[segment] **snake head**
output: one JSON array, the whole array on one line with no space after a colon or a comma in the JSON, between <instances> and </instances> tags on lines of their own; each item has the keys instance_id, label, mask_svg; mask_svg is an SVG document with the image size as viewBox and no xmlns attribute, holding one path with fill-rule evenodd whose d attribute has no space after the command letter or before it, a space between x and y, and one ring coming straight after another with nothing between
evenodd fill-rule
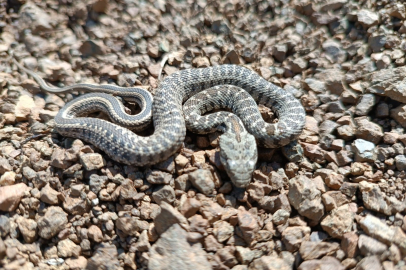
<instances>
[{"instance_id":1,"label":"snake head","mask_svg":"<svg viewBox=\"0 0 406 270\"><path fill-rule=\"evenodd\" d=\"M235 186L241 188L246 187L250 183L257 161L257 153L256 140L252 135L245 131L238 134L235 134L227 132L223 134L219 137L220 155L220 160L224 167L228 175Z\"/></svg>"}]
</instances>

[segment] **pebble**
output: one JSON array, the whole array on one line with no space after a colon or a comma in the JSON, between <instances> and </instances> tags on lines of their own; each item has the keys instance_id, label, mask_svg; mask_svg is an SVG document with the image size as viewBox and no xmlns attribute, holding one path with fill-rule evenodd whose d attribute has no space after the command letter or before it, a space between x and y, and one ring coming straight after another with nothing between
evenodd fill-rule
<instances>
[{"instance_id":1,"label":"pebble","mask_svg":"<svg viewBox=\"0 0 406 270\"><path fill-rule=\"evenodd\" d=\"M364 9L362 9L358 11L356 15L359 22L366 28L368 28L374 25L378 24L379 20L379 16L377 13Z\"/></svg>"},{"instance_id":2,"label":"pebble","mask_svg":"<svg viewBox=\"0 0 406 270\"><path fill-rule=\"evenodd\" d=\"M356 139L352 144L352 148L354 151L355 157L355 161L358 162L363 162L367 161L368 162L372 162L375 160L376 156L375 151L374 151L376 147L375 144L369 141L362 139Z\"/></svg>"},{"instance_id":3,"label":"pebble","mask_svg":"<svg viewBox=\"0 0 406 270\"><path fill-rule=\"evenodd\" d=\"M321 227L332 237L341 239L343 235L348 232L352 227L354 220L355 215L351 208L349 204L345 204L333 210L321 220Z\"/></svg>"},{"instance_id":4,"label":"pebble","mask_svg":"<svg viewBox=\"0 0 406 270\"><path fill-rule=\"evenodd\" d=\"M11 171L6 171L8 172L4 172L3 175L0 176L0 186L10 186L16 183L15 182L16 175L15 173Z\"/></svg>"},{"instance_id":5,"label":"pebble","mask_svg":"<svg viewBox=\"0 0 406 270\"><path fill-rule=\"evenodd\" d=\"M312 220L318 221L324 214L324 208L321 202L321 192L317 189L315 184L310 179L303 175L302 176L298 176L290 180L289 183L290 186L288 196L290 204L302 215Z\"/></svg>"},{"instance_id":6,"label":"pebble","mask_svg":"<svg viewBox=\"0 0 406 270\"><path fill-rule=\"evenodd\" d=\"M156 203L160 205L163 201L164 201L170 204L174 202L176 198L175 194L175 190L169 185L162 185L155 188L152 194L152 197Z\"/></svg>"},{"instance_id":7,"label":"pebble","mask_svg":"<svg viewBox=\"0 0 406 270\"><path fill-rule=\"evenodd\" d=\"M30 190L30 189L27 185L23 183L13 185L5 186L0 187L0 209L1 211L10 212L15 210L18 206L25 192Z\"/></svg>"},{"instance_id":8,"label":"pebble","mask_svg":"<svg viewBox=\"0 0 406 270\"><path fill-rule=\"evenodd\" d=\"M80 156L80 161L82 165L87 171L96 170L101 168L105 166L106 163L104 159L100 154L96 153L89 153L81 155Z\"/></svg>"},{"instance_id":9,"label":"pebble","mask_svg":"<svg viewBox=\"0 0 406 270\"><path fill-rule=\"evenodd\" d=\"M196 243L192 246L187 240L187 232L182 227L177 224L173 224L164 232L156 243L151 247L150 254L150 258L148 264L148 269L154 270L157 269L162 269L170 265L179 269L212 269L211 265L207 259L206 254L203 250L200 243Z\"/></svg>"},{"instance_id":10,"label":"pebble","mask_svg":"<svg viewBox=\"0 0 406 270\"><path fill-rule=\"evenodd\" d=\"M196 188L201 192L206 195L209 195L213 193L215 186L214 184L214 180L212 174L209 170L205 169L200 169L193 172L189 173L189 180L195 188Z\"/></svg>"},{"instance_id":11,"label":"pebble","mask_svg":"<svg viewBox=\"0 0 406 270\"><path fill-rule=\"evenodd\" d=\"M376 100L374 94L365 94L361 96L355 108L355 114L359 116L366 116L372 110L374 105L376 104Z\"/></svg>"},{"instance_id":12,"label":"pebble","mask_svg":"<svg viewBox=\"0 0 406 270\"><path fill-rule=\"evenodd\" d=\"M38 232L39 236L46 239L50 239L64 229L66 224L68 223L67 215L63 210L61 207L56 206L52 206L48 208L47 209L44 216L40 217L37 221L38 227Z\"/></svg>"},{"instance_id":13,"label":"pebble","mask_svg":"<svg viewBox=\"0 0 406 270\"><path fill-rule=\"evenodd\" d=\"M110 269L119 269L120 265L118 258L118 254L116 245L105 243L101 243L96 249L91 258L88 259L86 268L90 270L94 270L103 268Z\"/></svg>"},{"instance_id":14,"label":"pebble","mask_svg":"<svg viewBox=\"0 0 406 270\"><path fill-rule=\"evenodd\" d=\"M403 127L406 128L406 105L401 105L395 108L390 111L390 116L396 121Z\"/></svg>"},{"instance_id":15,"label":"pebble","mask_svg":"<svg viewBox=\"0 0 406 270\"><path fill-rule=\"evenodd\" d=\"M405 171L406 169L406 156L404 155L397 155L395 158L396 167L398 171Z\"/></svg>"},{"instance_id":16,"label":"pebble","mask_svg":"<svg viewBox=\"0 0 406 270\"><path fill-rule=\"evenodd\" d=\"M383 133L382 127L370 121L365 117L359 117L354 119L355 123L356 123L357 127L355 134L358 138L366 140L376 144L380 142L384 134Z\"/></svg>"}]
</instances>

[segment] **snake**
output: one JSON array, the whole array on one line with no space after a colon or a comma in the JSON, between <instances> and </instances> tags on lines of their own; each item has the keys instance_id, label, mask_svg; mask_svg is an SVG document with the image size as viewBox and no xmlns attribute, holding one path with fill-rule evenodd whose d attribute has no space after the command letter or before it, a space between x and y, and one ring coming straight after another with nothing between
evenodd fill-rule
<instances>
[{"instance_id":1,"label":"snake","mask_svg":"<svg viewBox=\"0 0 406 270\"><path fill-rule=\"evenodd\" d=\"M275 148L283 146L297 139L304 127L305 121L305 111L299 100L295 98L292 94L269 82L250 69L236 65L220 65L211 67L181 70L166 77L160 82L153 97L149 92L142 88L127 88L110 85L79 84L58 88L48 86L42 78L13 59L16 65L35 79L43 90L53 93L63 93L75 90L79 91L98 92L83 95L77 99L68 102L55 116L56 131L63 136L78 138L91 143L103 151L115 161L130 165L145 166L158 163L167 159L181 148L186 135L186 127L182 104L191 97L204 90L218 89L212 87L221 86L235 86L245 90L258 104L262 104L274 110L279 118L277 123L267 123L260 119L255 119L246 127L251 126L255 132L253 136L259 136L258 141L268 148ZM82 116L84 112L91 112L95 109L106 110L111 118L123 119L125 123L136 121L128 126L124 126L101 119L88 117L76 117ZM139 104L142 112L133 116L126 113L115 96L131 99ZM237 173L233 160L234 154L223 154L222 163L229 176ZM142 130L151 120L151 115L154 128L153 134L149 136L140 136L133 132L131 128L137 129L138 124ZM232 182L238 187L244 187L248 185L250 180L240 180L230 177ZM241 115L248 115L254 108L253 104L242 108ZM256 162L255 155L244 159L251 164ZM228 145L233 145L232 141L224 140Z\"/></svg>"}]
</instances>

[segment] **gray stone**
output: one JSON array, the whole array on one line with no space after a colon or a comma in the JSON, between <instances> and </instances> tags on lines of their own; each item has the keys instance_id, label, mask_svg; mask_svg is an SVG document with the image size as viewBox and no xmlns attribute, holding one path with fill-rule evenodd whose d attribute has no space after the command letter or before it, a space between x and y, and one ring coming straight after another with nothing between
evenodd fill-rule
<instances>
[{"instance_id":1,"label":"gray stone","mask_svg":"<svg viewBox=\"0 0 406 270\"><path fill-rule=\"evenodd\" d=\"M354 150L355 156L355 161L358 162L362 162L367 161L372 162L376 159L376 155L374 151L375 147L376 147L374 143L361 139L356 139L352 144L352 149Z\"/></svg>"},{"instance_id":2,"label":"gray stone","mask_svg":"<svg viewBox=\"0 0 406 270\"><path fill-rule=\"evenodd\" d=\"M384 46L387 40L386 36L384 35L373 35L368 38L368 43L370 46L373 52L380 52Z\"/></svg>"},{"instance_id":3,"label":"gray stone","mask_svg":"<svg viewBox=\"0 0 406 270\"><path fill-rule=\"evenodd\" d=\"M358 22L360 22L364 27L368 28L374 25L378 24L379 20L379 14L366 9L362 9L358 11L356 15L357 15Z\"/></svg>"},{"instance_id":4,"label":"gray stone","mask_svg":"<svg viewBox=\"0 0 406 270\"><path fill-rule=\"evenodd\" d=\"M402 103L406 103L406 67L402 65L402 67L386 69L381 70L373 72L366 77L366 81L370 81L370 86L366 90L367 93L371 93L385 96L389 97L394 100L398 101Z\"/></svg>"},{"instance_id":5,"label":"gray stone","mask_svg":"<svg viewBox=\"0 0 406 270\"><path fill-rule=\"evenodd\" d=\"M332 237L341 239L343 235L351 230L354 221L355 213L351 211L351 207L348 203L334 209L327 215L323 219L320 224L324 231L325 231Z\"/></svg>"},{"instance_id":6,"label":"gray stone","mask_svg":"<svg viewBox=\"0 0 406 270\"><path fill-rule=\"evenodd\" d=\"M391 113L390 112L391 117L403 127L406 128L406 105L401 105L395 108L390 111ZM406 87L405 89L405 94L406 92Z\"/></svg>"},{"instance_id":7,"label":"gray stone","mask_svg":"<svg viewBox=\"0 0 406 270\"><path fill-rule=\"evenodd\" d=\"M390 245L393 241L396 236L394 231L387 225L382 221L376 217L372 215L368 214L365 218L361 220L360 224L362 229L370 236L388 245Z\"/></svg>"},{"instance_id":8,"label":"gray stone","mask_svg":"<svg viewBox=\"0 0 406 270\"><path fill-rule=\"evenodd\" d=\"M321 81L311 78L306 78L304 81L305 88L308 90L311 90L316 93L321 93L325 92L326 88L325 87L325 83Z\"/></svg>"},{"instance_id":9,"label":"gray stone","mask_svg":"<svg viewBox=\"0 0 406 270\"><path fill-rule=\"evenodd\" d=\"M116 246L111 244L103 243L96 247L97 248L90 259L89 258L87 264L86 269L89 270L96 270L103 269L116 270L121 269L120 264L118 260L118 254Z\"/></svg>"},{"instance_id":10,"label":"gray stone","mask_svg":"<svg viewBox=\"0 0 406 270\"><path fill-rule=\"evenodd\" d=\"M373 94L365 94L361 96L355 108L355 114L361 116L366 116L371 111L373 107L376 103L375 95Z\"/></svg>"},{"instance_id":11,"label":"gray stone","mask_svg":"<svg viewBox=\"0 0 406 270\"><path fill-rule=\"evenodd\" d=\"M375 239L371 237L362 234L359 236L358 245L359 249L362 255L366 256L371 255L382 255L388 248L386 245Z\"/></svg>"},{"instance_id":12,"label":"gray stone","mask_svg":"<svg viewBox=\"0 0 406 270\"><path fill-rule=\"evenodd\" d=\"M342 270L346 269L340 262L340 261L333 257L329 256L326 256L319 260L317 260L317 259L305 261L301 263L299 267L296 269L301 270L312 270L316 269L321 270L333 270L331 269L338 270Z\"/></svg>"},{"instance_id":13,"label":"gray stone","mask_svg":"<svg viewBox=\"0 0 406 270\"><path fill-rule=\"evenodd\" d=\"M101 189L105 187L105 186L108 182L108 180L107 176L100 176L96 174L92 174L90 177L89 184L90 190L97 195Z\"/></svg>"},{"instance_id":14,"label":"gray stone","mask_svg":"<svg viewBox=\"0 0 406 270\"><path fill-rule=\"evenodd\" d=\"M406 169L406 156L404 155L397 155L395 158L396 168L400 171L405 171Z\"/></svg>"},{"instance_id":15,"label":"gray stone","mask_svg":"<svg viewBox=\"0 0 406 270\"><path fill-rule=\"evenodd\" d=\"M403 212L406 208L406 201L402 202L398 200L393 196L388 196L384 193L380 189L379 185L370 183L366 181L359 182L359 188L361 192L365 208L382 213L389 216L395 214L399 212Z\"/></svg>"},{"instance_id":16,"label":"gray stone","mask_svg":"<svg viewBox=\"0 0 406 270\"><path fill-rule=\"evenodd\" d=\"M378 257L378 256L373 255L375 256L369 256L364 258L357 264L356 269L357 270L383 270L382 264L381 263Z\"/></svg>"},{"instance_id":17,"label":"gray stone","mask_svg":"<svg viewBox=\"0 0 406 270\"><path fill-rule=\"evenodd\" d=\"M102 168L104 165L105 167L105 161L101 155L97 153L88 153L80 156L80 161L81 163L87 171L96 170Z\"/></svg>"},{"instance_id":18,"label":"gray stone","mask_svg":"<svg viewBox=\"0 0 406 270\"><path fill-rule=\"evenodd\" d=\"M162 202L163 201L167 202L167 203L171 204L175 201L176 197L175 194L175 190L169 185L162 185L155 188L152 194L152 196L155 202L160 205Z\"/></svg>"},{"instance_id":19,"label":"gray stone","mask_svg":"<svg viewBox=\"0 0 406 270\"><path fill-rule=\"evenodd\" d=\"M327 39L322 45L322 47L326 53L327 58L332 62L335 63L341 63L345 62L346 58L347 58L346 51L342 49L342 47L341 43L337 41L332 39Z\"/></svg>"},{"instance_id":20,"label":"gray stone","mask_svg":"<svg viewBox=\"0 0 406 270\"><path fill-rule=\"evenodd\" d=\"M377 144L380 142L384 134L383 135L383 130L381 126L377 124L370 121L367 117L363 116L364 117L359 117L354 119L357 127L356 130L356 134L357 138L360 138L371 142Z\"/></svg>"},{"instance_id":21,"label":"gray stone","mask_svg":"<svg viewBox=\"0 0 406 270\"><path fill-rule=\"evenodd\" d=\"M174 224L180 224L183 228L188 228L188 224L187 220L178 210L174 208L169 204L164 201L163 201L160 206L161 208L161 212L156 216L154 220L155 224L155 229L159 235L160 234L161 234Z\"/></svg>"},{"instance_id":22,"label":"gray stone","mask_svg":"<svg viewBox=\"0 0 406 270\"><path fill-rule=\"evenodd\" d=\"M4 239L5 239L6 235L10 232L10 222L9 218L5 215L0 215L0 237Z\"/></svg>"},{"instance_id":23,"label":"gray stone","mask_svg":"<svg viewBox=\"0 0 406 270\"><path fill-rule=\"evenodd\" d=\"M317 188L314 182L310 179L303 175L300 175L290 180L289 183L290 186L288 196L290 204L302 215L312 220L316 221L320 220L324 213L324 206L321 201L321 192Z\"/></svg>"},{"instance_id":24,"label":"gray stone","mask_svg":"<svg viewBox=\"0 0 406 270\"><path fill-rule=\"evenodd\" d=\"M47 209L47 210L44 216L38 219L37 223L38 225L38 232L39 236L46 239L50 239L64 229L66 224L68 223L67 215L63 210L61 207L56 206L52 206Z\"/></svg>"},{"instance_id":25,"label":"gray stone","mask_svg":"<svg viewBox=\"0 0 406 270\"><path fill-rule=\"evenodd\" d=\"M214 182L214 180L212 174L209 170L205 169L200 169L189 173L189 179L193 186L199 190L201 192L206 195L209 195L213 193L215 187Z\"/></svg>"},{"instance_id":26,"label":"gray stone","mask_svg":"<svg viewBox=\"0 0 406 270\"><path fill-rule=\"evenodd\" d=\"M194 269L198 270L202 269L212 269L211 265L208 261L206 252L204 252L200 243L196 243L192 245L187 241L187 232L177 224L173 224L166 232L162 233L160 237L152 247L150 250L150 256L148 264L148 269L152 270L165 269L172 270L185 269Z\"/></svg>"}]
</instances>

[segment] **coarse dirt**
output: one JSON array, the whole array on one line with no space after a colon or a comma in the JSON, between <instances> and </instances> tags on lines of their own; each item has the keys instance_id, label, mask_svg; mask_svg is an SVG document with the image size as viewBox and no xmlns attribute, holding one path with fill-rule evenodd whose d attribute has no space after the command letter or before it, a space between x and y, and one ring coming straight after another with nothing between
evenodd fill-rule
<instances>
[{"instance_id":1,"label":"coarse dirt","mask_svg":"<svg viewBox=\"0 0 406 270\"><path fill-rule=\"evenodd\" d=\"M291 0L168 1L94 0L81 1L67 0L2 0L0 6L0 267L5 270L30 269L296 269L304 270L323 269L391 270L406 269L406 71L405 63L406 41L406 4L401 0ZM245 189L234 188L218 160L218 134L198 135L188 132L183 147L168 160L149 167L129 166L115 162L96 147L80 140L64 137L53 131L55 114L79 93L56 95L43 92L34 80L15 66L10 59L11 53L21 63L55 86L70 85L76 83L109 83L124 86L141 86L153 93L161 79L179 70L229 64L245 66L297 97L306 109L306 126L298 140L305 154L302 161L289 162L279 149L265 152L257 165L251 184ZM264 119L273 119L273 113L267 108L259 107Z\"/></svg>"}]
</instances>

